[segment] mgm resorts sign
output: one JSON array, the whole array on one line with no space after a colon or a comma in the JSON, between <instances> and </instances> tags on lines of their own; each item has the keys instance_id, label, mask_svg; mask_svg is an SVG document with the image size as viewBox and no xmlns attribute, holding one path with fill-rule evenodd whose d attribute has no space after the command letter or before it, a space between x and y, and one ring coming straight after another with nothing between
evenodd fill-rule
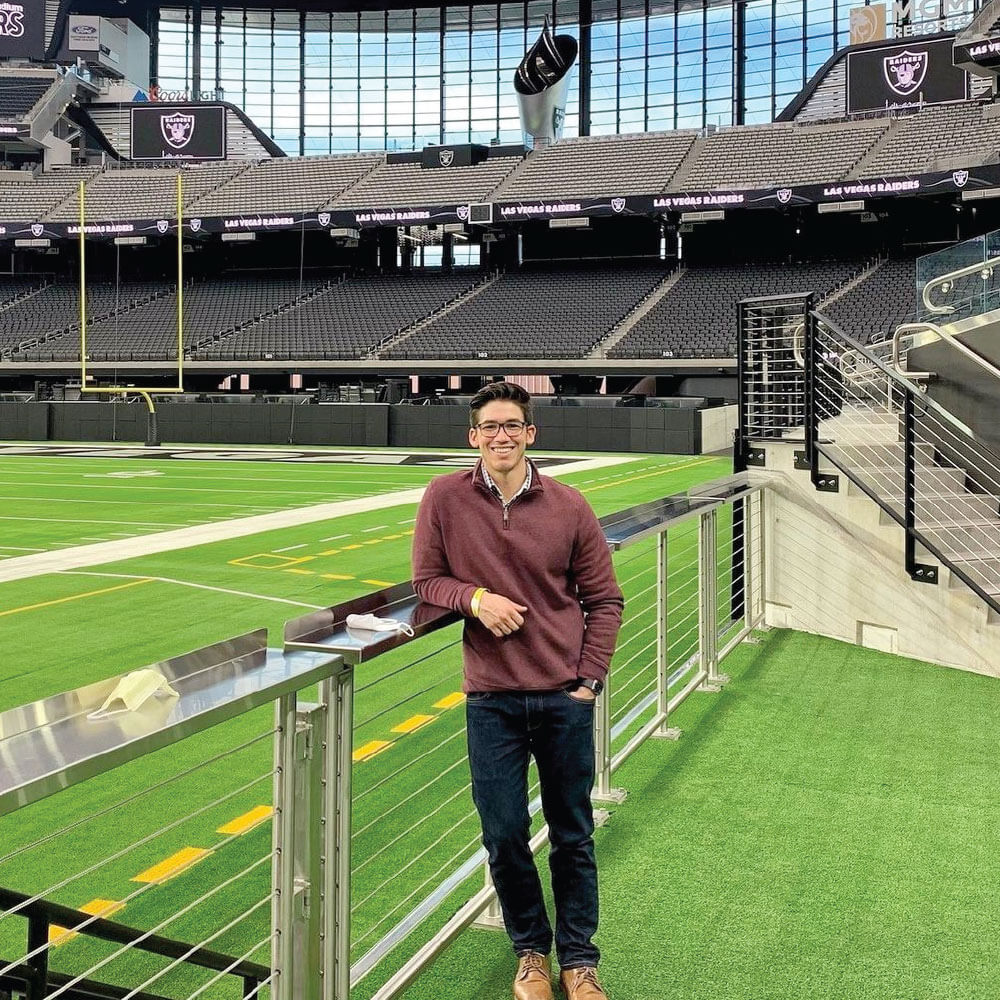
<instances>
[{"instance_id":1,"label":"mgm resorts sign","mask_svg":"<svg viewBox=\"0 0 1000 1000\"><path fill-rule=\"evenodd\" d=\"M962 30L972 19L977 11L977 0L895 0L890 4L892 36L898 38ZM850 44L854 45L887 39L887 5L882 2L864 5L850 9Z\"/></svg>"}]
</instances>

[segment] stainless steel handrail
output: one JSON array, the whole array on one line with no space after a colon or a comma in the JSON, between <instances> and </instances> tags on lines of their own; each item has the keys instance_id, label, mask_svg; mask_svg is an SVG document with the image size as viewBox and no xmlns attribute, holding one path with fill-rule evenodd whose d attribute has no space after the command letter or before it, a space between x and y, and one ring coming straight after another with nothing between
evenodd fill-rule
<instances>
[{"instance_id":1,"label":"stainless steel handrail","mask_svg":"<svg viewBox=\"0 0 1000 1000\"><path fill-rule=\"evenodd\" d=\"M899 355L899 345L902 335L926 332L933 334L993 376L1000 379L1000 369L958 340L950 333L933 323L924 321L920 322L901 324L895 331L892 343L892 358L894 368L906 378L927 377L932 373L915 373L902 371Z\"/></svg>"},{"instance_id":2,"label":"stainless steel handrail","mask_svg":"<svg viewBox=\"0 0 1000 1000\"><path fill-rule=\"evenodd\" d=\"M935 305L930 297L932 291L936 288L962 277L981 272L984 280L992 276L993 268L1000 264L1000 255L965 267L932 279L925 284L922 293L922 301L929 312L937 314L949 314L955 311L955 307L942 304Z\"/></svg>"}]
</instances>

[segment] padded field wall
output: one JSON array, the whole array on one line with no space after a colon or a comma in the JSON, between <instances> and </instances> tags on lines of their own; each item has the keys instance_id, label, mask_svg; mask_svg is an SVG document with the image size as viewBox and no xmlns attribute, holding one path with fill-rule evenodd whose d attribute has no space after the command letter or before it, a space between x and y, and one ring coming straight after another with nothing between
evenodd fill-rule
<instances>
[{"instance_id":1,"label":"padded field wall","mask_svg":"<svg viewBox=\"0 0 1000 1000\"><path fill-rule=\"evenodd\" d=\"M392 406L380 404L301 405L236 403L230 404L163 403L156 409L160 440L178 444L267 445L434 448L464 447L467 440L467 410L460 406ZM539 414L538 450L696 454L728 446L732 435L722 428L734 407L700 410L689 408L545 407ZM47 441L144 442L147 414L144 404L93 402L0 403L0 441Z\"/></svg>"}]
</instances>

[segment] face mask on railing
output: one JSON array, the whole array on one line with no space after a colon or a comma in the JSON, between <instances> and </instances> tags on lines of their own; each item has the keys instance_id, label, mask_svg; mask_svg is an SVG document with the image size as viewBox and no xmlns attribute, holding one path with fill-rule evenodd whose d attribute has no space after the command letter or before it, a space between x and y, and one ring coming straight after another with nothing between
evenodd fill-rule
<instances>
[{"instance_id":1,"label":"face mask on railing","mask_svg":"<svg viewBox=\"0 0 1000 1000\"><path fill-rule=\"evenodd\" d=\"M346 616L346 624L349 629L361 630L382 633L399 633L410 637L414 636L414 631L407 623L392 619L378 617L369 613L361 615L354 614Z\"/></svg>"}]
</instances>

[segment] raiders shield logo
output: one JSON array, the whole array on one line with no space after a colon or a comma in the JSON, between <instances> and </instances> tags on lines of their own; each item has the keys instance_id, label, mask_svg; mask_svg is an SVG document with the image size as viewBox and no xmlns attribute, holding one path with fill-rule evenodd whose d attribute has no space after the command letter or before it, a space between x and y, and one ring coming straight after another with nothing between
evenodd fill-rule
<instances>
[{"instance_id":1,"label":"raiders shield logo","mask_svg":"<svg viewBox=\"0 0 1000 1000\"><path fill-rule=\"evenodd\" d=\"M441 150L439 153L439 162L442 167L447 167L451 165L454 159L454 151L449 149L450 150Z\"/></svg>"},{"instance_id":2,"label":"raiders shield logo","mask_svg":"<svg viewBox=\"0 0 1000 1000\"><path fill-rule=\"evenodd\" d=\"M626 202L625 198L618 197L618 198L611 198L611 206L614 213L619 214L623 212L625 208Z\"/></svg>"},{"instance_id":3,"label":"raiders shield logo","mask_svg":"<svg viewBox=\"0 0 1000 1000\"><path fill-rule=\"evenodd\" d=\"M190 221L190 227L192 232L199 232L201 228L202 222L201 218L192 218Z\"/></svg>"},{"instance_id":4,"label":"raiders shield logo","mask_svg":"<svg viewBox=\"0 0 1000 1000\"><path fill-rule=\"evenodd\" d=\"M156 227L157 231L161 234L166 234L169 229L169 222L166 220L158 220L156 223Z\"/></svg>"},{"instance_id":5,"label":"raiders shield logo","mask_svg":"<svg viewBox=\"0 0 1000 1000\"><path fill-rule=\"evenodd\" d=\"M456 214L459 220L463 222L467 221L469 217L469 205L462 205L456 207Z\"/></svg>"},{"instance_id":6,"label":"raiders shield logo","mask_svg":"<svg viewBox=\"0 0 1000 1000\"><path fill-rule=\"evenodd\" d=\"M32 235L36 237L42 236L44 229L44 225L40 223L33 223L30 228Z\"/></svg>"},{"instance_id":7,"label":"raiders shield logo","mask_svg":"<svg viewBox=\"0 0 1000 1000\"><path fill-rule=\"evenodd\" d=\"M181 149L189 143L193 135L195 120L194 115L186 115L179 112L169 115L161 115L160 120L161 132L166 142L174 149Z\"/></svg>"},{"instance_id":8,"label":"raiders shield logo","mask_svg":"<svg viewBox=\"0 0 1000 1000\"><path fill-rule=\"evenodd\" d=\"M899 54L885 57L883 61L883 70L886 81L891 89L898 95L906 97L916 92L923 82L928 68L928 52L912 52L905 50Z\"/></svg>"},{"instance_id":9,"label":"raiders shield logo","mask_svg":"<svg viewBox=\"0 0 1000 1000\"><path fill-rule=\"evenodd\" d=\"M776 196L779 203L786 204L791 200L792 194L792 190L788 188L785 188L776 190Z\"/></svg>"},{"instance_id":10,"label":"raiders shield logo","mask_svg":"<svg viewBox=\"0 0 1000 1000\"><path fill-rule=\"evenodd\" d=\"M329 225L331 218L331 213L327 212L320 212L318 215L318 222L320 226L325 227Z\"/></svg>"},{"instance_id":11,"label":"raiders shield logo","mask_svg":"<svg viewBox=\"0 0 1000 1000\"><path fill-rule=\"evenodd\" d=\"M952 173L953 182L957 187L961 188L965 186L969 178L969 170L957 170Z\"/></svg>"}]
</instances>

